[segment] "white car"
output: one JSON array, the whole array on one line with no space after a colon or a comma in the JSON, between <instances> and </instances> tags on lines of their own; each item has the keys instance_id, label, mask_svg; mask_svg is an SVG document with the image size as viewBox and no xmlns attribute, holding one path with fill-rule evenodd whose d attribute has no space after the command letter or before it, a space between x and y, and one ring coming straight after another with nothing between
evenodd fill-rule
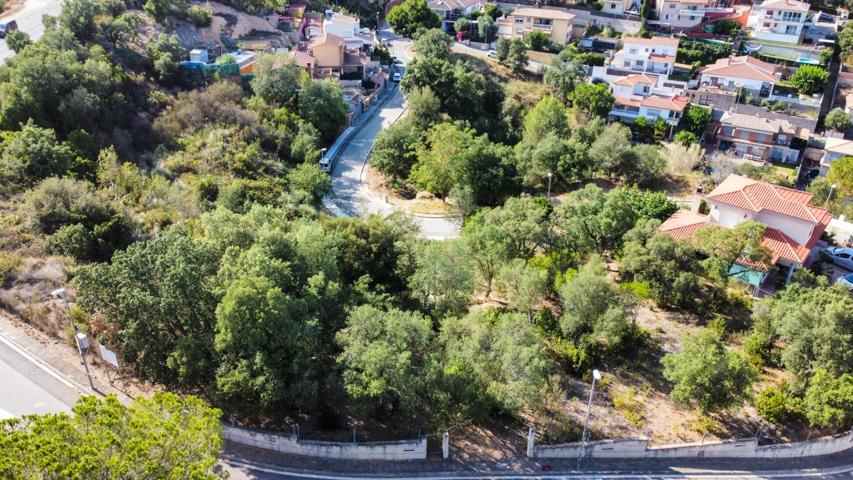
<instances>
[{"instance_id":1,"label":"white car","mask_svg":"<svg viewBox=\"0 0 853 480\"><path fill-rule=\"evenodd\" d=\"M853 248L845 247L830 247L825 250L826 254L830 257L832 262L837 265L849 270L853 270Z\"/></svg>"},{"instance_id":2,"label":"white car","mask_svg":"<svg viewBox=\"0 0 853 480\"><path fill-rule=\"evenodd\" d=\"M842 276L838 278L835 283L843 286L847 289L853 291L853 273Z\"/></svg>"},{"instance_id":3,"label":"white car","mask_svg":"<svg viewBox=\"0 0 853 480\"><path fill-rule=\"evenodd\" d=\"M392 80L395 82L400 82L402 77L400 73L399 72L395 72L392 77Z\"/></svg>"},{"instance_id":4,"label":"white car","mask_svg":"<svg viewBox=\"0 0 853 480\"><path fill-rule=\"evenodd\" d=\"M489 50L488 53L488 57L496 59L497 57L497 52L494 50Z\"/></svg>"}]
</instances>

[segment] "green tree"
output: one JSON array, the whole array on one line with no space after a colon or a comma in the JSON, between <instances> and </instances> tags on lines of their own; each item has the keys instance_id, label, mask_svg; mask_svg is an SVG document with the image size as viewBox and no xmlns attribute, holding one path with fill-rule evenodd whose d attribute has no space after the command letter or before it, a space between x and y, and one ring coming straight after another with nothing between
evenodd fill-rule
<instances>
[{"instance_id":1,"label":"green tree","mask_svg":"<svg viewBox=\"0 0 853 480\"><path fill-rule=\"evenodd\" d=\"M681 121L683 128L701 138L711 118L711 110L703 107L690 104L684 113Z\"/></svg>"},{"instance_id":2,"label":"green tree","mask_svg":"<svg viewBox=\"0 0 853 480\"><path fill-rule=\"evenodd\" d=\"M552 50L552 42L549 34L543 31L535 30L524 36L524 41L531 50L542 52L546 52Z\"/></svg>"},{"instance_id":3,"label":"green tree","mask_svg":"<svg viewBox=\"0 0 853 480\"><path fill-rule=\"evenodd\" d=\"M499 62L504 63L506 62L509 56L511 41L506 37L500 37L497 42L496 47L496 55Z\"/></svg>"},{"instance_id":4,"label":"green tree","mask_svg":"<svg viewBox=\"0 0 853 480\"><path fill-rule=\"evenodd\" d=\"M454 23L454 31L458 33L459 32L470 32L471 26L471 20L461 15Z\"/></svg>"},{"instance_id":5,"label":"green tree","mask_svg":"<svg viewBox=\"0 0 853 480\"><path fill-rule=\"evenodd\" d=\"M501 296L507 300L513 309L525 314L532 320L535 309L544 299L548 291L548 272L532 267L527 261L520 259L513 259L499 270L497 277L496 289Z\"/></svg>"},{"instance_id":6,"label":"green tree","mask_svg":"<svg viewBox=\"0 0 853 480\"><path fill-rule=\"evenodd\" d=\"M347 393L355 400L364 404L366 409L382 412L386 415L397 411L409 418L427 415L430 410L430 378L433 368L435 348L435 340L431 321L419 314L395 309L384 311L366 305L354 309L348 317L346 329L338 334L337 339L343 350L337 360L343 368L343 380Z\"/></svg>"},{"instance_id":7,"label":"green tree","mask_svg":"<svg viewBox=\"0 0 853 480\"><path fill-rule=\"evenodd\" d=\"M611 351L625 347L624 343L632 334L632 327L629 315L631 301L618 291L617 287L606 278L604 265L599 257L593 257L560 289L561 302L563 306L563 314L559 321L561 331L566 338L575 338L587 337Z\"/></svg>"},{"instance_id":8,"label":"green tree","mask_svg":"<svg viewBox=\"0 0 853 480\"><path fill-rule=\"evenodd\" d=\"M299 88L308 81L307 75L289 56L282 54L266 54L259 58L255 68L255 75L251 82L253 92L270 104L285 106L292 106Z\"/></svg>"},{"instance_id":9,"label":"green tree","mask_svg":"<svg viewBox=\"0 0 853 480\"><path fill-rule=\"evenodd\" d=\"M853 374L847 373L837 377L824 369L818 367L809 381L809 386L805 393L804 404L806 415L810 425L825 428L834 428L839 431L847 429L853 426Z\"/></svg>"},{"instance_id":10,"label":"green tree","mask_svg":"<svg viewBox=\"0 0 853 480\"><path fill-rule=\"evenodd\" d=\"M487 14L481 14L477 19L478 33L479 37L486 43L491 43L498 30L498 27L493 18Z\"/></svg>"},{"instance_id":11,"label":"green tree","mask_svg":"<svg viewBox=\"0 0 853 480\"><path fill-rule=\"evenodd\" d=\"M317 81L313 81L304 87L299 97L299 105L302 118L314 125L321 132L321 137L327 144L332 143L339 133L347 118L347 107L343 98L343 93L337 82L331 79L326 79Z\"/></svg>"},{"instance_id":12,"label":"green tree","mask_svg":"<svg viewBox=\"0 0 853 480\"><path fill-rule=\"evenodd\" d=\"M571 96L572 104L574 109L585 114L589 117L596 116L605 118L612 108L614 102L614 98L607 85L586 83L582 83L576 86Z\"/></svg>"},{"instance_id":13,"label":"green tree","mask_svg":"<svg viewBox=\"0 0 853 480\"><path fill-rule=\"evenodd\" d=\"M594 184L588 184L582 189L571 193L565 202L555 210L556 225L560 234L559 242L565 247L584 253L603 252L618 248L624 234L634 226L637 216L632 207L630 195L626 191L618 189L606 194Z\"/></svg>"},{"instance_id":14,"label":"green tree","mask_svg":"<svg viewBox=\"0 0 853 480\"><path fill-rule=\"evenodd\" d=\"M820 67L812 65L801 65L790 79L790 83L796 88L800 94L810 95L817 93L822 93L829 77L829 72Z\"/></svg>"},{"instance_id":15,"label":"green tree","mask_svg":"<svg viewBox=\"0 0 853 480\"><path fill-rule=\"evenodd\" d=\"M423 57L428 57L449 60L451 47L453 43L453 38L451 37L440 28L434 28L422 31L417 33L415 37L415 49L418 54Z\"/></svg>"},{"instance_id":16,"label":"green tree","mask_svg":"<svg viewBox=\"0 0 853 480\"><path fill-rule=\"evenodd\" d=\"M187 51L181 46L180 41L176 35L167 35L161 33L156 39L147 46L147 51L153 64L153 69L158 79L162 82L168 83L174 81L179 69L179 62L183 60L187 57Z\"/></svg>"},{"instance_id":17,"label":"green tree","mask_svg":"<svg viewBox=\"0 0 853 480\"><path fill-rule=\"evenodd\" d=\"M619 123L612 123L602 130L600 134L590 146L589 153L592 161L598 170L611 177L618 177L633 170L636 159L632 145L630 128Z\"/></svg>"},{"instance_id":18,"label":"green tree","mask_svg":"<svg viewBox=\"0 0 853 480\"><path fill-rule=\"evenodd\" d=\"M169 13L170 4L170 0L147 0L143 6L144 11L153 17L158 22L162 23L166 18Z\"/></svg>"},{"instance_id":19,"label":"green tree","mask_svg":"<svg viewBox=\"0 0 853 480\"><path fill-rule=\"evenodd\" d=\"M418 159L417 151L419 139L419 133L412 125L409 118L397 122L382 131L377 135L375 143L371 153L370 164L379 171L395 180L403 180L407 178Z\"/></svg>"},{"instance_id":20,"label":"green tree","mask_svg":"<svg viewBox=\"0 0 853 480\"><path fill-rule=\"evenodd\" d=\"M508 51L505 62L515 74L519 74L524 71L528 63L527 46L523 39L519 38L515 38L510 41Z\"/></svg>"},{"instance_id":21,"label":"green tree","mask_svg":"<svg viewBox=\"0 0 853 480\"><path fill-rule=\"evenodd\" d=\"M745 262L749 264L769 265L771 257L770 250L762 245L766 226L762 223L747 221L739 224L733 228L703 228L696 237L696 245L710 256L706 263L706 268L711 276L719 281L721 285L726 285L731 274L732 267L738 262Z\"/></svg>"},{"instance_id":22,"label":"green tree","mask_svg":"<svg viewBox=\"0 0 853 480\"><path fill-rule=\"evenodd\" d=\"M674 385L670 394L674 400L684 404L696 403L704 412L711 412L737 405L750 397L750 389L757 376L753 368L737 353L729 350L710 330L703 328L697 332L688 334L683 343L681 351L665 355L662 360L664 377Z\"/></svg>"},{"instance_id":23,"label":"green tree","mask_svg":"<svg viewBox=\"0 0 853 480\"><path fill-rule=\"evenodd\" d=\"M396 33L407 37L412 38L418 30L424 29L439 28L441 25L441 18L427 6L426 0L404 0L403 2L391 8L386 19Z\"/></svg>"},{"instance_id":24,"label":"green tree","mask_svg":"<svg viewBox=\"0 0 853 480\"><path fill-rule=\"evenodd\" d=\"M834 108L829 112L825 118L825 127L841 132L846 131L851 125L850 115L841 108Z\"/></svg>"},{"instance_id":25,"label":"green tree","mask_svg":"<svg viewBox=\"0 0 853 480\"><path fill-rule=\"evenodd\" d=\"M441 111L442 106L441 101L429 87L421 89L415 89L407 93L406 97L407 109L406 120L419 132L425 132L433 126L442 122L443 118Z\"/></svg>"},{"instance_id":26,"label":"green tree","mask_svg":"<svg viewBox=\"0 0 853 480\"><path fill-rule=\"evenodd\" d=\"M438 242L428 242L421 244L416 253L415 260L416 265L415 270L408 280L412 293L422 304L427 305L437 318L464 313L475 290L475 269L465 244L458 239Z\"/></svg>"},{"instance_id":27,"label":"green tree","mask_svg":"<svg viewBox=\"0 0 853 480\"><path fill-rule=\"evenodd\" d=\"M574 58L570 49L566 48L558 54L556 58L552 61L552 65L544 69L543 78L544 83L549 86L552 94L565 104L568 104L572 97L572 93L578 85L582 84L586 77L586 69L581 59Z\"/></svg>"},{"instance_id":28,"label":"green tree","mask_svg":"<svg viewBox=\"0 0 853 480\"><path fill-rule=\"evenodd\" d=\"M75 278L81 308L104 321L104 331L99 334L104 343L117 349L123 362L143 377L167 384L194 387L205 385L212 377L213 329L217 298L208 280L218 269L217 257L209 246L194 241L182 230L170 230L153 240L135 243L126 250L115 254L110 263L94 264L83 267Z\"/></svg>"},{"instance_id":29,"label":"green tree","mask_svg":"<svg viewBox=\"0 0 853 480\"><path fill-rule=\"evenodd\" d=\"M836 185L836 198L844 199L853 196L853 157L843 157L832 162L826 176L827 183Z\"/></svg>"},{"instance_id":30,"label":"green tree","mask_svg":"<svg viewBox=\"0 0 853 480\"><path fill-rule=\"evenodd\" d=\"M322 155L321 150L322 143L319 131L311 123L304 121L299 121L298 126L298 130L290 146L290 156L292 161L299 162L313 163L319 161Z\"/></svg>"},{"instance_id":31,"label":"green tree","mask_svg":"<svg viewBox=\"0 0 853 480\"><path fill-rule=\"evenodd\" d=\"M309 201L315 204L331 191L331 177L323 171L317 163L312 163L305 162L291 169L287 174L287 180L291 190L307 197Z\"/></svg>"},{"instance_id":32,"label":"green tree","mask_svg":"<svg viewBox=\"0 0 853 480\"><path fill-rule=\"evenodd\" d=\"M26 47L32 44L30 36L26 33L18 29L16 29L9 32L6 36L5 40L8 47L17 54Z\"/></svg>"},{"instance_id":33,"label":"green tree","mask_svg":"<svg viewBox=\"0 0 853 480\"><path fill-rule=\"evenodd\" d=\"M698 143L698 139L697 135L690 131L686 130L682 130L677 133L674 137L674 141L686 147Z\"/></svg>"},{"instance_id":34,"label":"green tree","mask_svg":"<svg viewBox=\"0 0 853 480\"><path fill-rule=\"evenodd\" d=\"M62 177L79 167L79 163L71 149L66 143L58 141L54 130L37 127L31 120L21 126L21 130L9 136L0 155L0 178L7 178L16 184L23 186L33 185L39 181L48 177Z\"/></svg>"},{"instance_id":35,"label":"green tree","mask_svg":"<svg viewBox=\"0 0 853 480\"><path fill-rule=\"evenodd\" d=\"M182 398L170 393L157 393L151 398L140 397L127 407L112 394L101 400L94 396L82 396L69 414L34 415L2 421L0 433L0 476L7 478L171 478L218 479L223 478L216 468L222 446L220 412L205 405L203 401L191 395Z\"/></svg>"},{"instance_id":36,"label":"green tree","mask_svg":"<svg viewBox=\"0 0 853 480\"><path fill-rule=\"evenodd\" d=\"M68 28L79 40L83 41L91 39L97 31L96 18L103 12L101 3L96 0L70 0L65 2L59 16L59 23L64 27Z\"/></svg>"}]
</instances>

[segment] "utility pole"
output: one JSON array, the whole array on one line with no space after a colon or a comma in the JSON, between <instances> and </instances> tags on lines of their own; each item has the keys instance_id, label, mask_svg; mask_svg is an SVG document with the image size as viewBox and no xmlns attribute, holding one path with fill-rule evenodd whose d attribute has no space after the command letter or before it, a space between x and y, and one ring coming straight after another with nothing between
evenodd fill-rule
<instances>
[{"instance_id":1,"label":"utility pole","mask_svg":"<svg viewBox=\"0 0 853 480\"><path fill-rule=\"evenodd\" d=\"M584 456L586 444L588 439L588 424L590 416L591 404L593 400L596 381L602 378L600 371L595 368L592 373L593 377L584 425L580 450L577 461L577 470L580 470L583 456Z\"/></svg>"},{"instance_id":2,"label":"utility pole","mask_svg":"<svg viewBox=\"0 0 853 480\"><path fill-rule=\"evenodd\" d=\"M824 208L826 209L827 207L833 192L835 190L836 186L836 184L832 184L828 193L825 203Z\"/></svg>"},{"instance_id":3,"label":"utility pole","mask_svg":"<svg viewBox=\"0 0 853 480\"><path fill-rule=\"evenodd\" d=\"M548 172L547 175L548 179L547 198L550 203L551 197L551 193L552 175L553 177L552 172Z\"/></svg>"},{"instance_id":4,"label":"utility pole","mask_svg":"<svg viewBox=\"0 0 853 480\"><path fill-rule=\"evenodd\" d=\"M75 322L73 321L65 289L61 288L53 291L51 294L54 298L62 299L65 306L69 322L73 328L75 341L86 373L89 384L93 392L96 391L88 366L85 356L84 349L81 343L81 334ZM87 343L86 349L88 349L88 345Z\"/></svg>"}]
</instances>

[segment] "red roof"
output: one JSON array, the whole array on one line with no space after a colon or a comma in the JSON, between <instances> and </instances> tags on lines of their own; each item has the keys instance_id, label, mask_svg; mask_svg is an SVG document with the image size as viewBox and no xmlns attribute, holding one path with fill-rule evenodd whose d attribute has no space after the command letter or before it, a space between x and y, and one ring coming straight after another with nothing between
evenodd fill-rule
<instances>
[{"instance_id":1,"label":"red roof","mask_svg":"<svg viewBox=\"0 0 853 480\"><path fill-rule=\"evenodd\" d=\"M730 175L705 198L709 200L734 206L749 211L755 212L768 211L815 223L828 223L832 215L825 209L807 204L812 198L814 194L758 181L737 175Z\"/></svg>"},{"instance_id":2,"label":"red roof","mask_svg":"<svg viewBox=\"0 0 853 480\"><path fill-rule=\"evenodd\" d=\"M653 85L657 83L657 77L644 74L632 74L627 76L620 78L612 83L618 85L635 86L638 84L646 84Z\"/></svg>"}]
</instances>

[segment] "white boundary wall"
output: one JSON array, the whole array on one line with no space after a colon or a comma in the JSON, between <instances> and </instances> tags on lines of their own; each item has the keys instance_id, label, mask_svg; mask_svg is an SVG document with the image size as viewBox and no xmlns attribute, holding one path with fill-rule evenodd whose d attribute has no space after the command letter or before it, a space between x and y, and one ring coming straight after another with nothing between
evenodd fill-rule
<instances>
[{"instance_id":1,"label":"white boundary wall","mask_svg":"<svg viewBox=\"0 0 853 480\"><path fill-rule=\"evenodd\" d=\"M588 442L586 447L585 458L610 458L633 459L670 458L752 458L777 459L819 456L837 453L853 448L853 431L843 434L795 443L759 446L756 438L716 442L669 445L649 447L647 439L608 440ZM534 458L577 458L580 452L580 442L563 444L535 446L532 450Z\"/></svg>"},{"instance_id":2,"label":"white boundary wall","mask_svg":"<svg viewBox=\"0 0 853 480\"><path fill-rule=\"evenodd\" d=\"M376 442L354 443L311 441L301 441L290 435L278 435L248 430L226 425L223 432L223 438L233 442L282 453L324 458L359 460L414 460L427 459L427 443L426 439L391 442Z\"/></svg>"}]
</instances>

